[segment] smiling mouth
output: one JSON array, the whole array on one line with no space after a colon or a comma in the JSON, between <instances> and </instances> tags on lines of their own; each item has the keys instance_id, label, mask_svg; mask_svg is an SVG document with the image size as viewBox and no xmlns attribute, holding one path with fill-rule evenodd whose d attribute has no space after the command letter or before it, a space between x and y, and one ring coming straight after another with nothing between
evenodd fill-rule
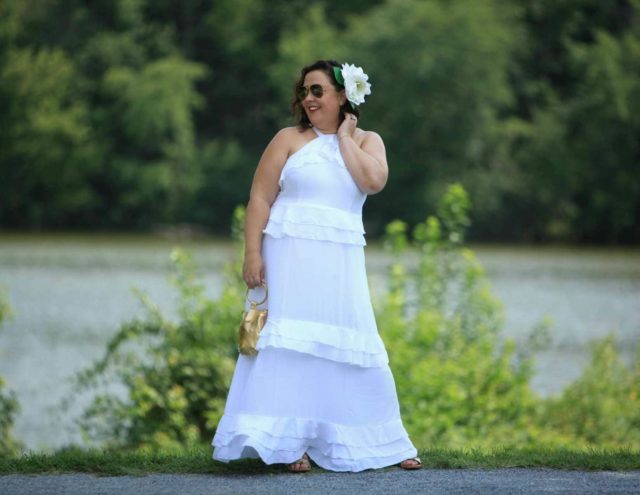
<instances>
[{"instance_id":1,"label":"smiling mouth","mask_svg":"<svg viewBox=\"0 0 640 495\"><path fill-rule=\"evenodd\" d=\"M312 111L312 112L317 110L320 108L317 106L312 106L314 105L307 107L307 110Z\"/></svg>"}]
</instances>

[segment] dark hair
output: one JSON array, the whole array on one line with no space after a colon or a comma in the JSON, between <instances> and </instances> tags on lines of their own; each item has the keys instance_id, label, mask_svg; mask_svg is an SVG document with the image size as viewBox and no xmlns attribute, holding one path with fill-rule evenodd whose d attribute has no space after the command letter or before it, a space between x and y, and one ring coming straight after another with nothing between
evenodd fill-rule
<instances>
[{"instance_id":1,"label":"dark hair","mask_svg":"<svg viewBox=\"0 0 640 495\"><path fill-rule=\"evenodd\" d=\"M298 91L304 84L305 76L310 72L317 70L321 70L326 74L337 91L345 88L335 80L333 67L341 68L342 64L334 60L319 60L302 68L299 79L294 86L294 97L290 107L297 126L300 130L304 130L312 126L302 105L302 102L297 98ZM348 100L344 103L340 108L339 121L339 125L343 122L346 112L353 114L359 118L359 111L358 107L352 108Z\"/></svg>"}]
</instances>

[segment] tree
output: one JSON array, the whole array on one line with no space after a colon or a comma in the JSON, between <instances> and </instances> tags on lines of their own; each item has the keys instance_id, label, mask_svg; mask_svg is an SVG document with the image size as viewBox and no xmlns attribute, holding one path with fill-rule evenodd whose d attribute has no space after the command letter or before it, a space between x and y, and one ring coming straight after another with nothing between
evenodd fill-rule
<instances>
[{"instance_id":1,"label":"tree","mask_svg":"<svg viewBox=\"0 0 640 495\"><path fill-rule=\"evenodd\" d=\"M426 2L410 0L390 0L350 18L344 30L338 30L327 24L323 11L318 7L313 8L290 30L285 33L279 45L279 59L271 71L280 88L287 75L293 81L294 70L324 54L323 58L340 58L364 67L369 75L373 93L362 108L361 122L364 129L375 129L386 141L390 168L389 182L383 193L367 200L367 216L371 221L367 232L374 235L392 218L401 216L411 224L420 222L420 212L434 207L446 184L455 177L467 186L473 198L478 192L478 175L490 172L495 153L495 139L499 108L511 102L511 92L505 75L513 35L508 23L509 15L497 2Z\"/></svg>"}]
</instances>

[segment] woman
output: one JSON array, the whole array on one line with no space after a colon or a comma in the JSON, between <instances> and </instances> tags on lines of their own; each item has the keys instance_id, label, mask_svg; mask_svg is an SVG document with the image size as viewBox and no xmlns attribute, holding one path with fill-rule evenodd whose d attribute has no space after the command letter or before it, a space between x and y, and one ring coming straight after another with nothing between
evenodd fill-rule
<instances>
[{"instance_id":1,"label":"woman","mask_svg":"<svg viewBox=\"0 0 640 495\"><path fill-rule=\"evenodd\" d=\"M388 364L388 355L376 327L365 268L362 208L367 196L383 190L388 174L384 144L378 133L358 129L358 106L370 92L366 74L354 66L321 60L302 69L292 106L298 125L280 130L265 149L255 173L246 214L243 277L250 290L268 291L268 301L262 307L268 307L268 317L258 339L256 356L239 355L224 411L212 442L213 458L225 462L243 457L260 457L266 464L285 463L292 472L309 471L311 458L324 469L339 471L359 471L397 464L406 469L417 469L422 465L401 421L394 379ZM264 292L253 299L263 300Z\"/></svg>"}]
</instances>

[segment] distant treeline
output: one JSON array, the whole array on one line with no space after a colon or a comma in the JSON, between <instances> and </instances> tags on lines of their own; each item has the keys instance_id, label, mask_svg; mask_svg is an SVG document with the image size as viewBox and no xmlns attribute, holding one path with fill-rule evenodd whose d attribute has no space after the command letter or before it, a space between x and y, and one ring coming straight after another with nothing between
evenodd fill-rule
<instances>
[{"instance_id":1,"label":"distant treeline","mask_svg":"<svg viewBox=\"0 0 640 495\"><path fill-rule=\"evenodd\" d=\"M1 0L0 5L0 229L146 230L161 224L189 223L226 235L235 205L247 203L250 184L261 152L278 128L293 124L288 113L293 84L302 66L322 57L361 65L370 77L372 93L361 107L361 127L377 131L386 142L390 173L386 188L365 203L365 228L370 238L378 236L386 223L398 217L415 226L432 213L447 184L457 180L468 190L474 209L470 240L638 243L640 237L640 0L352 0L121 0L88 2L77 0Z\"/></svg>"}]
</instances>

